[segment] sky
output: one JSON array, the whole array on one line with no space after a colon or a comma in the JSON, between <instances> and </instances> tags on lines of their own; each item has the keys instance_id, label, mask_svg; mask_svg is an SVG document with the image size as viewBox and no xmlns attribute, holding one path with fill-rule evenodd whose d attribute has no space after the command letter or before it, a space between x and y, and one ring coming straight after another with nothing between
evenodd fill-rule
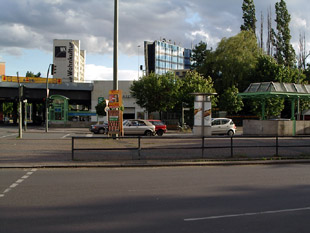
<instances>
[{"instance_id":1,"label":"sky","mask_svg":"<svg viewBox=\"0 0 310 233\"><path fill-rule=\"evenodd\" d=\"M69 39L80 40L82 50L86 50L85 81L102 80L113 80L113 56L114 0L0 0L1 11L0 18L0 62L6 62L6 75L15 76L18 71L20 76L24 76L28 70L36 74L40 72L42 77L46 77L48 67L53 61L53 39ZM119 41L118 76L119 80L130 80L137 79L142 74L138 67L144 64L144 41L153 41L165 38L185 48L191 48L201 41L206 42L209 48L216 49L218 43L222 38L234 36L240 32L240 27L243 22L241 9L243 0L138 0L119 0ZM305 0L285 0L291 19L290 26L292 38L291 42L297 54L299 50L299 33L305 33L307 44L307 51L310 51L310 4ZM264 30L267 31L267 10L271 9L273 21L273 28L275 28L275 3L281 0L253 0L256 8L257 28L261 26L261 12L264 19Z\"/></svg>"}]
</instances>

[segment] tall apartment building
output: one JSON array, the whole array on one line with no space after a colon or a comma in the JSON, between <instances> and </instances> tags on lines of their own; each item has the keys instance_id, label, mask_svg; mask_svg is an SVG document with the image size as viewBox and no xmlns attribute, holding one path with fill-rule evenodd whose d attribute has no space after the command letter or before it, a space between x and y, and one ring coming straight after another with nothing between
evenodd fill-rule
<instances>
[{"instance_id":1,"label":"tall apartment building","mask_svg":"<svg viewBox=\"0 0 310 233\"><path fill-rule=\"evenodd\" d=\"M54 76L56 78L62 78L62 82L84 82L85 67L86 51L80 49L80 40L66 40L54 39L53 44L53 64L57 67Z\"/></svg>"},{"instance_id":2,"label":"tall apartment building","mask_svg":"<svg viewBox=\"0 0 310 233\"><path fill-rule=\"evenodd\" d=\"M164 38L163 40L151 42L145 41L144 44L145 66L146 70L146 75L148 75L152 72L159 74L164 74L170 71L190 69L191 64L190 60L191 54L191 49L187 49L179 46L174 43L171 43L171 41L166 41Z\"/></svg>"}]
</instances>

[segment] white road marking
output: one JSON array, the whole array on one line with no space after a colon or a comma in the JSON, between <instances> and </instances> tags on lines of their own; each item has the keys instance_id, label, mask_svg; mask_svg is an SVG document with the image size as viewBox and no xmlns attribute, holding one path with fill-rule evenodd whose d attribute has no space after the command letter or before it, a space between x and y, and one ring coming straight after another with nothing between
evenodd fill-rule
<instances>
[{"instance_id":1,"label":"white road marking","mask_svg":"<svg viewBox=\"0 0 310 233\"><path fill-rule=\"evenodd\" d=\"M64 135L62 138L65 138L71 135L69 134Z\"/></svg>"},{"instance_id":2,"label":"white road marking","mask_svg":"<svg viewBox=\"0 0 310 233\"><path fill-rule=\"evenodd\" d=\"M0 137L0 138L4 138L13 136L17 136L19 134L15 133L14 134L6 135Z\"/></svg>"},{"instance_id":3,"label":"white road marking","mask_svg":"<svg viewBox=\"0 0 310 233\"><path fill-rule=\"evenodd\" d=\"M3 193L6 193L10 191L11 189L12 188L7 188L6 191L5 189Z\"/></svg>"},{"instance_id":4,"label":"white road marking","mask_svg":"<svg viewBox=\"0 0 310 233\"><path fill-rule=\"evenodd\" d=\"M37 169L31 169L31 171L26 173L27 174L23 176L15 182L9 186L10 187L6 189L1 193L0 194L0 198L3 198L5 195L6 194L15 188L26 179L28 179L30 175L32 175L35 171L36 173Z\"/></svg>"},{"instance_id":5,"label":"white road marking","mask_svg":"<svg viewBox=\"0 0 310 233\"><path fill-rule=\"evenodd\" d=\"M10 188L14 188L19 185L18 184L18 183L13 183L10 187Z\"/></svg>"},{"instance_id":6,"label":"white road marking","mask_svg":"<svg viewBox=\"0 0 310 233\"><path fill-rule=\"evenodd\" d=\"M272 214L282 213L289 212L294 212L310 210L310 207L304 207L302 208L286 209L280 210L264 211L260 212L246 213L238 214L224 215L214 216L195 218L189 218L183 220L185 221L194 221L209 220L216 219L227 218L240 217L257 215Z\"/></svg>"}]
</instances>

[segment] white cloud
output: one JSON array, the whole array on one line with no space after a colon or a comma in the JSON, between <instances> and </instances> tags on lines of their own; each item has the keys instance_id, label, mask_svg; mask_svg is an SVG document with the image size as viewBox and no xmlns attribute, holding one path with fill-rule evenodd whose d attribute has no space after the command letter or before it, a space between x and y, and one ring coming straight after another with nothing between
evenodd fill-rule
<instances>
[{"instance_id":1,"label":"white cloud","mask_svg":"<svg viewBox=\"0 0 310 233\"><path fill-rule=\"evenodd\" d=\"M0 25L0 51L14 55L21 55L24 49L37 49L52 52L52 39L75 39L81 41L81 47L87 51L87 56L111 54L113 49L113 21L114 17L113 13L114 1L103 0L93 0L89 1L81 0L0 0L1 4ZM239 32L242 21L242 0L222 0L218 1L210 0L157 0L126 0L119 3L119 52L129 56L138 55L137 45L143 46L143 42L147 40L158 40L162 38L170 39L184 47L189 48L202 40L215 49L221 38L234 36ZM287 6L292 19L291 24L292 44L298 44L299 33L305 31L306 39L310 38L309 23L310 17L308 13L309 9L307 0L286 0ZM259 31L260 17L260 12L263 12L265 21L264 27L266 32L267 9L271 6L273 17L273 27L275 27L275 12L274 5L280 0L262 0L255 1L257 20L257 27ZM89 75L95 78L112 78L112 72L107 68L108 64L102 64L102 67L92 67L96 72L88 71ZM120 71L119 77L137 77L137 71ZM143 51L141 47L140 56Z\"/></svg>"},{"instance_id":2,"label":"white cloud","mask_svg":"<svg viewBox=\"0 0 310 233\"><path fill-rule=\"evenodd\" d=\"M85 68L85 81L89 81L106 80L113 80L113 68L106 67L104 66L100 66L92 64L87 64ZM134 80L138 78L138 71L130 70L119 70L118 73L118 80Z\"/></svg>"}]
</instances>

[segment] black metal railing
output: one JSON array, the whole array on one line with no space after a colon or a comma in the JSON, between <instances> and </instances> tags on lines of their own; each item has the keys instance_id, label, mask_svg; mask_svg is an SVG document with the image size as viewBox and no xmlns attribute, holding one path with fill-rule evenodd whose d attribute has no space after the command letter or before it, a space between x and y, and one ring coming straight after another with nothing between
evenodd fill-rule
<instances>
[{"instance_id":1,"label":"black metal railing","mask_svg":"<svg viewBox=\"0 0 310 233\"><path fill-rule=\"evenodd\" d=\"M206 151L215 150L219 155L219 150L229 150L229 157L233 158L237 155L236 150L245 149L251 149L256 148L260 150L268 148L272 148L272 155L277 157L280 156L279 149L298 148L303 148L302 150L298 151L299 155L306 155L310 156L310 152L308 148L310 147L310 136L274 136L206 136L202 137L188 136L170 137L172 136L156 137L133 136L131 137L118 137L114 138L110 137L72 137L72 160L75 160L75 151L137 151L136 156L132 156L132 159L142 159L141 152L165 150L176 151L173 159L178 159L178 155L187 151L199 150L200 154L199 158L205 158ZM86 140L95 141L102 141L98 144L90 143L91 142L78 144L78 142ZM214 155L215 159L218 156ZM262 154L266 152L261 151ZM156 154L163 154L160 152ZM145 156L146 159L149 156Z\"/></svg>"}]
</instances>

